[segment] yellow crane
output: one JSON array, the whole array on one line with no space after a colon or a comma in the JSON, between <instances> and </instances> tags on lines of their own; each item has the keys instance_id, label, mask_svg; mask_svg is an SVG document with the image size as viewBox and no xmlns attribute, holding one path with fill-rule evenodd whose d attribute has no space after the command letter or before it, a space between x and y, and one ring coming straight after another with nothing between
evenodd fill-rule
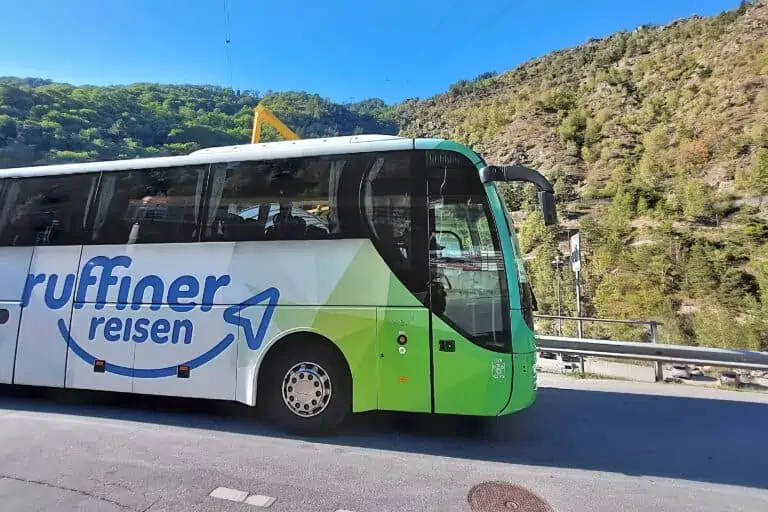
<instances>
[{"instance_id":1,"label":"yellow crane","mask_svg":"<svg viewBox=\"0 0 768 512\"><path fill-rule=\"evenodd\" d=\"M266 123L274 128L286 140L299 140L299 136L295 133L283 123L266 107L260 104L254 109L254 121L252 133L251 143L254 144L260 141L262 123Z\"/></svg>"}]
</instances>

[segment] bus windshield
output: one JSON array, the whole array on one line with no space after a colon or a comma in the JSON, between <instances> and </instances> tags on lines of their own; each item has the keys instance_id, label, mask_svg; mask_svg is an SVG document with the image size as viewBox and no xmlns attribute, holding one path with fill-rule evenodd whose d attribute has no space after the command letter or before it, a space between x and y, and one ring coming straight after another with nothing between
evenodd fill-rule
<instances>
[{"instance_id":1,"label":"bus windshield","mask_svg":"<svg viewBox=\"0 0 768 512\"><path fill-rule=\"evenodd\" d=\"M490 194L494 195L501 205L504 219L509 234L515 267L517 274L518 287L520 296L520 305L527 323L532 329L533 323L532 313L537 310L536 299L530 282L527 275L519 243L511 213L499 190L497 183L491 183L487 188Z\"/></svg>"},{"instance_id":2,"label":"bus windshield","mask_svg":"<svg viewBox=\"0 0 768 512\"><path fill-rule=\"evenodd\" d=\"M516 263L516 267L520 283L528 283L528 278L525 269L524 263L522 259L522 252L520 248L516 231L511 212L502 195L498 189L498 185L494 182L490 188L490 193L494 194L497 198L502 207L504 218L510 237L512 247L514 251L514 258Z\"/></svg>"}]
</instances>

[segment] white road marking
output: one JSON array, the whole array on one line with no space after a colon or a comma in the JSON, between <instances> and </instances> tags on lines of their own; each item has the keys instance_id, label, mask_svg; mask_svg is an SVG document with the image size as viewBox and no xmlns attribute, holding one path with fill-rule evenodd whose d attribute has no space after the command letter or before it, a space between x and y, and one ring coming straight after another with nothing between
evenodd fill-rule
<instances>
[{"instance_id":1,"label":"white road marking","mask_svg":"<svg viewBox=\"0 0 768 512\"><path fill-rule=\"evenodd\" d=\"M276 498L262 495L250 495L245 501L247 504L262 508L267 508L271 506L275 502Z\"/></svg>"},{"instance_id":2,"label":"white road marking","mask_svg":"<svg viewBox=\"0 0 768 512\"><path fill-rule=\"evenodd\" d=\"M229 488L223 487L217 487L208 495L215 498L238 502L243 502L247 498L248 494L247 492Z\"/></svg>"}]
</instances>

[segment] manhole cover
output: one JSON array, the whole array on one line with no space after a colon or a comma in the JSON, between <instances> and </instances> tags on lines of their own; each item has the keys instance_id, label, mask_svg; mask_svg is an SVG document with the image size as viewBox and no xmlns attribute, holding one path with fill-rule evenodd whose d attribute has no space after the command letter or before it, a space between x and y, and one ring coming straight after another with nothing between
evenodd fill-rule
<instances>
[{"instance_id":1,"label":"manhole cover","mask_svg":"<svg viewBox=\"0 0 768 512\"><path fill-rule=\"evenodd\" d=\"M468 495L468 502L473 512L553 512L552 508L543 500L523 487L502 482L484 482L471 488Z\"/></svg>"}]
</instances>

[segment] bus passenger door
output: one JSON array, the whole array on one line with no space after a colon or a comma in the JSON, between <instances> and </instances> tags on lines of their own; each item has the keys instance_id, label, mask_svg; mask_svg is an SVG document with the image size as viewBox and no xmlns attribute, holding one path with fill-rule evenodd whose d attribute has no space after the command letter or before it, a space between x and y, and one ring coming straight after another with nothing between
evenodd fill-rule
<instances>
[{"instance_id":1,"label":"bus passenger door","mask_svg":"<svg viewBox=\"0 0 768 512\"><path fill-rule=\"evenodd\" d=\"M16 353L17 339L21 314L21 307L22 297L33 251L32 247L1 247L0 252L0 383L12 383L14 361Z\"/></svg>"}]
</instances>

